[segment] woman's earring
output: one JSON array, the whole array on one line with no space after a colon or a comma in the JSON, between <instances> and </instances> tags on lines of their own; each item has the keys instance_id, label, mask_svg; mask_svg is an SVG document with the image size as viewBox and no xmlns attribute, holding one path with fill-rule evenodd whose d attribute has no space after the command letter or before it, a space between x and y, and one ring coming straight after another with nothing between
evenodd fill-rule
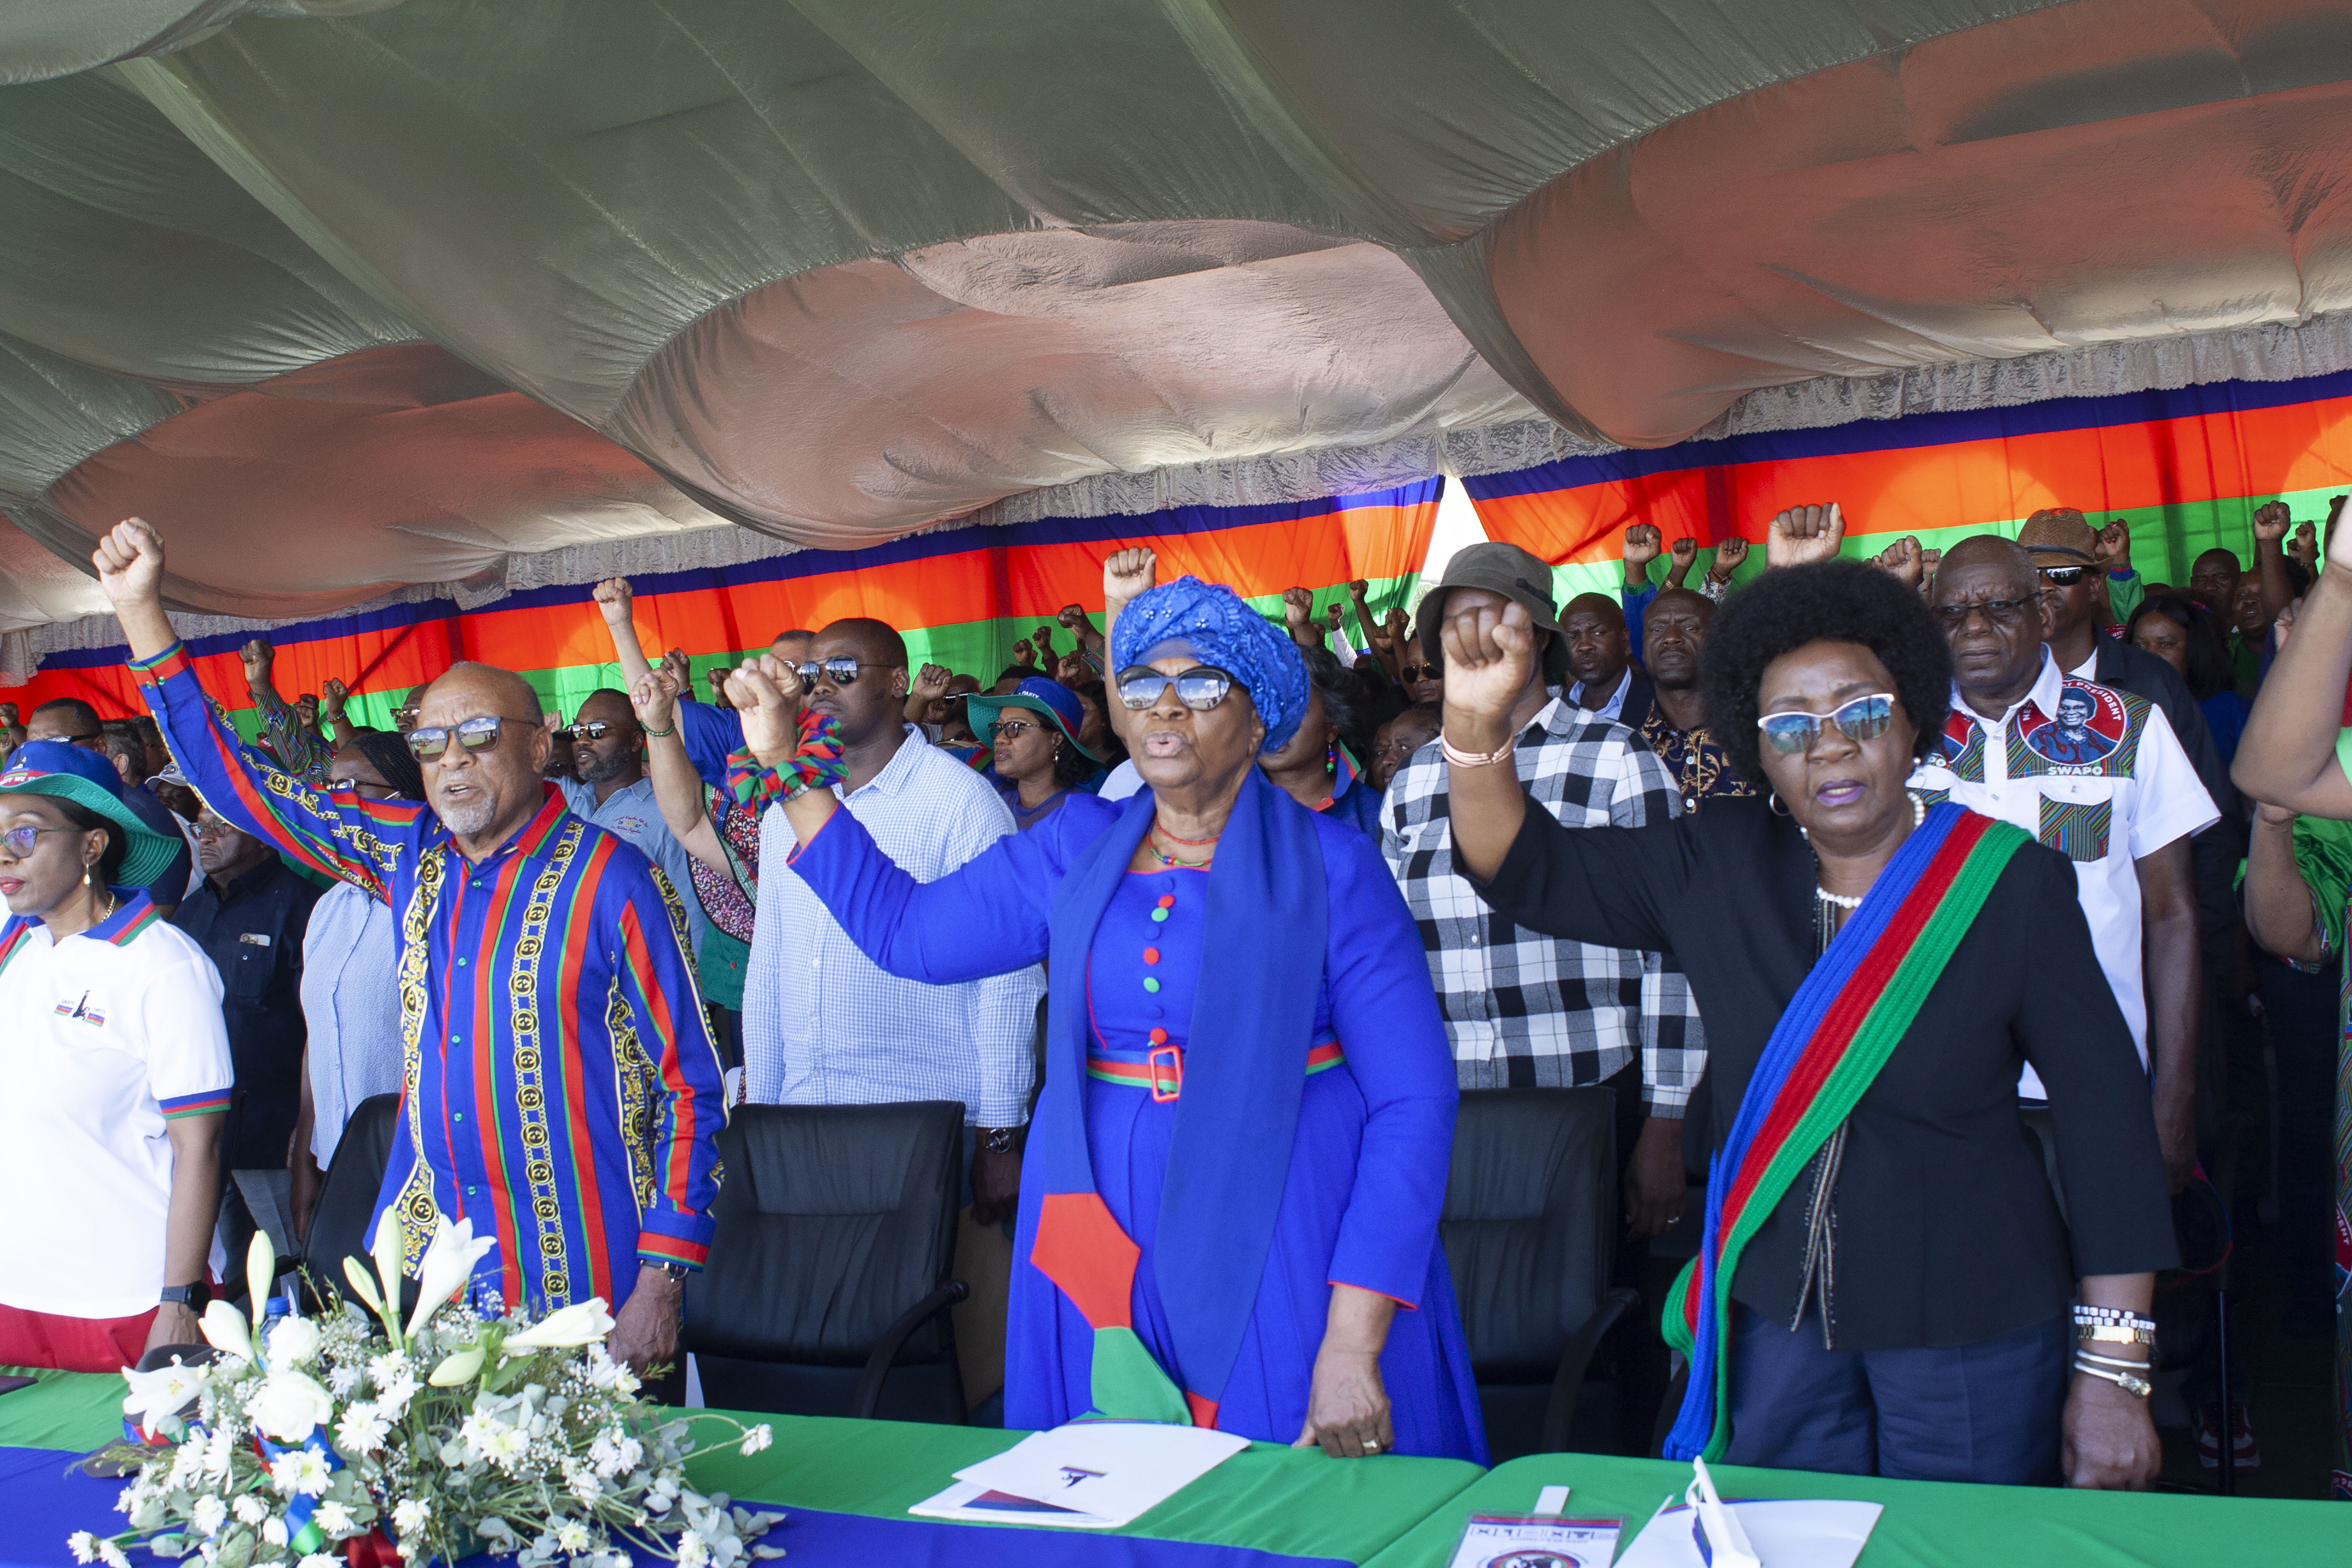
<instances>
[{"instance_id":1,"label":"woman's earring","mask_svg":"<svg viewBox=\"0 0 2352 1568\"><path fill-rule=\"evenodd\" d=\"M1337 757L1335 742L1327 744L1327 753L1326 769L1327 774L1336 776Z\"/></svg>"},{"instance_id":2,"label":"woman's earring","mask_svg":"<svg viewBox=\"0 0 2352 1568\"><path fill-rule=\"evenodd\" d=\"M1768 809L1774 815L1786 818L1792 815L1775 791L1768 791Z\"/></svg>"},{"instance_id":3,"label":"woman's earring","mask_svg":"<svg viewBox=\"0 0 2352 1568\"><path fill-rule=\"evenodd\" d=\"M83 881L85 888L94 890L94 861L86 861Z\"/></svg>"}]
</instances>

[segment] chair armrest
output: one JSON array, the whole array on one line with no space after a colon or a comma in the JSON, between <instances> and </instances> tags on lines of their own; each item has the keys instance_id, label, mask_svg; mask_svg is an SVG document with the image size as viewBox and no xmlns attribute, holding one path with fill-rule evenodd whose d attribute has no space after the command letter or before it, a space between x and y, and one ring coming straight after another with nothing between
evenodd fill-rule
<instances>
[{"instance_id":1,"label":"chair armrest","mask_svg":"<svg viewBox=\"0 0 2352 1568\"><path fill-rule=\"evenodd\" d=\"M850 1414L854 1419L873 1420L887 1376L908 1337L927 1321L963 1300L969 1296L969 1288L962 1280L952 1280L929 1293L900 1316L890 1326L877 1342L864 1369Z\"/></svg>"},{"instance_id":2,"label":"chair armrest","mask_svg":"<svg viewBox=\"0 0 2352 1568\"><path fill-rule=\"evenodd\" d=\"M1566 1347L1552 1384L1540 1434L1542 1452L1564 1452L1580 1384L1593 1355L1605 1334L1630 1310L1640 1306L1641 1297L1632 1289L1619 1287L1609 1289L1595 1310L1579 1329Z\"/></svg>"}]
</instances>

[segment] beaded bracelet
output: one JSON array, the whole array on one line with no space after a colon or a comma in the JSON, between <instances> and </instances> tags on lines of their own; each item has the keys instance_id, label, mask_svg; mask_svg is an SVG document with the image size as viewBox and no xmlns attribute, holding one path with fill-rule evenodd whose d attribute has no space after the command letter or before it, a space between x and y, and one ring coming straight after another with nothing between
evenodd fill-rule
<instances>
[{"instance_id":1,"label":"beaded bracelet","mask_svg":"<svg viewBox=\"0 0 2352 1568\"><path fill-rule=\"evenodd\" d=\"M766 767L747 749L730 754L726 776L728 792L741 807L759 808L774 802L788 802L814 788L828 788L846 778L847 767L840 739L838 720L805 708L799 716L800 743L794 753L777 768Z\"/></svg>"}]
</instances>

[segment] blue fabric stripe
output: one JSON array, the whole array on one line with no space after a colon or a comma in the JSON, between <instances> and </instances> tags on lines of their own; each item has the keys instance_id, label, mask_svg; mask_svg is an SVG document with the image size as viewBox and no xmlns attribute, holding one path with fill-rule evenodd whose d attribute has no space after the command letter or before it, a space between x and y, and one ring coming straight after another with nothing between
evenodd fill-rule
<instances>
[{"instance_id":1,"label":"blue fabric stripe","mask_svg":"<svg viewBox=\"0 0 2352 1568\"><path fill-rule=\"evenodd\" d=\"M2283 382L2220 382L2176 389L2048 400L2006 407L1908 415L1897 419L1864 419L1818 428L1751 433L1714 440L1686 440L1663 447L1569 458L1512 472L1469 478L1463 481L1474 500L1533 495L1725 465L1773 462L1882 450L1896 450L2137 424L2210 414L2242 412L2352 395L2352 371Z\"/></svg>"}]
</instances>

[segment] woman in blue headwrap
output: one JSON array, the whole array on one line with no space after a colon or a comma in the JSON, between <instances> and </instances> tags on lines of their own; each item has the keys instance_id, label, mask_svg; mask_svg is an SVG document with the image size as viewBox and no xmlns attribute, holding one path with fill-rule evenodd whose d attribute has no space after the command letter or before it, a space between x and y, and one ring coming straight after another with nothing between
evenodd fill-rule
<instances>
[{"instance_id":1,"label":"woman in blue headwrap","mask_svg":"<svg viewBox=\"0 0 2352 1568\"><path fill-rule=\"evenodd\" d=\"M940 984L1051 962L1048 1068L1024 1160L1007 1353L1007 1425L1045 1428L1087 1414L1213 1426L1259 1440L1318 1444L1335 1457L1390 1452L1486 1459L1476 1394L1438 1233L1456 1100L1455 1074L1416 930L1372 843L1359 830L1305 808L1258 772L1259 754L1290 738L1308 705L1307 674L1288 637L1227 589L1187 577L1135 596L1111 633L1113 719L1149 786L1111 816L1059 812L937 881L921 885L892 865L826 788L805 788L824 744L782 720L791 672L764 660L745 732L801 840L793 867L864 951L889 973Z\"/></svg>"}]
</instances>

